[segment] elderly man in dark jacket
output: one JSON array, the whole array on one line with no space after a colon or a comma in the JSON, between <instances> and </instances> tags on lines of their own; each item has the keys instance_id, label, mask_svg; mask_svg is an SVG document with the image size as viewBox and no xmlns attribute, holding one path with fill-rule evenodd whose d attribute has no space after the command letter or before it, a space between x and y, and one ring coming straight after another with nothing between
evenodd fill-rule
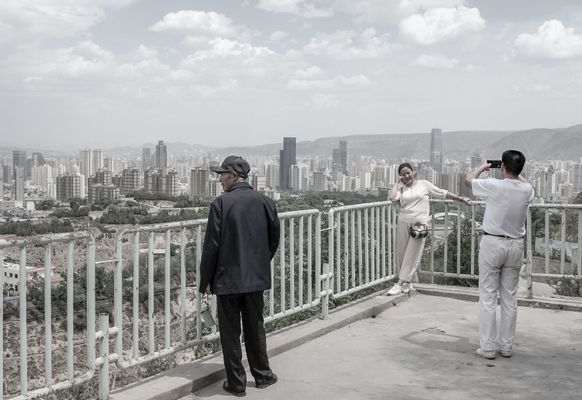
<instances>
[{"instance_id":1,"label":"elderly man in dark jacket","mask_svg":"<svg viewBox=\"0 0 582 400\"><path fill-rule=\"evenodd\" d=\"M228 156L220 167L209 167L215 172L219 174L224 193L213 201L210 207L208 221L201 262L199 292L217 295L218 318L223 355L227 379L223 385L224 390L238 396L244 396L246 388L246 376L242 361L242 353L240 340L241 330L241 319L248 362L257 388L264 388L276 382L277 377L270 368L267 353L263 316L264 302L263 291L271 288L271 275L270 262L278 247L280 229L276 206L271 199L257 192L245 181L250 170L249 164L239 156Z\"/></svg>"}]
</instances>

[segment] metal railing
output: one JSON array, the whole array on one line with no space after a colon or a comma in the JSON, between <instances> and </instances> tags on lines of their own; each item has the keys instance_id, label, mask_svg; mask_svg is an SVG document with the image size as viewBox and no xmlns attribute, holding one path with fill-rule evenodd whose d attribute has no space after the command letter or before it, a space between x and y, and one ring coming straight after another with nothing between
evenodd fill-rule
<instances>
[{"instance_id":1,"label":"metal railing","mask_svg":"<svg viewBox=\"0 0 582 400\"><path fill-rule=\"evenodd\" d=\"M328 260L330 269L333 274L334 287L333 298L339 298L368 287L373 286L393 278L392 257L393 214L391 202L387 201L331 208L328 213Z\"/></svg>"},{"instance_id":2,"label":"metal railing","mask_svg":"<svg viewBox=\"0 0 582 400\"><path fill-rule=\"evenodd\" d=\"M6 363L19 365L19 395L10 398L17 399L29 399L46 395L52 392L73 387L90 381L94 376L97 362L104 362L95 358L96 334L95 325L95 240L89 232L77 232L69 234L50 235L30 240L22 240L0 241L0 261L4 267L5 257L18 256L18 317L19 331L18 338L19 348L18 355L13 348L12 355L0 361L0 382L4 383L6 378L4 368ZM63 254L62 261L65 265L60 265L66 274L66 310L65 315L66 331L58 337L65 336L66 342L64 351L66 368L60 380L53 375L53 354L58 354L59 346L55 346L53 328L52 289L53 259L57 246ZM87 318L85 362L84 368L75 367L75 359L84 354L75 348L74 321L78 316L75 309L74 275L77 268L80 254L86 265L86 292L82 294L86 297L86 314ZM37 261L44 259L44 275L42 286L44 293L44 330L40 331L40 326L34 327L28 324L28 309L27 295L29 278L27 265L33 258ZM29 327L39 334L36 338L43 337L45 341L37 346L44 349L44 374L40 374L35 367L34 377L29 372L29 351L28 342L33 339L28 334ZM12 323L4 320L6 298L0 307L0 354L4 355L5 331ZM44 375L44 386L32 389L28 388L30 380L39 379L39 375ZM4 288L5 278L4 270L0 275L0 287ZM4 385L0 383L0 399L4 398ZM40 285L42 279L36 279L33 284Z\"/></svg>"},{"instance_id":3,"label":"metal railing","mask_svg":"<svg viewBox=\"0 0 582 400\"><path fill-rule=\"evenodd\" d=\"M0 364L0 379L6 380L5 366L16 359L20 384L8 394L16 399L29 399L98 380L100 399L108 398L111 362L117 369L125 369L188 349L218 337L218 328L205 326L201 317L203 298L196 285L198 278L206 220L189 221L138 227L120 232L115 239L115 257L110 260L96 260L96 242L89 232L48 236L32 240L0 241L0 261L7 257L19 261L18 299L5 299L0 310L0 320L4 329L0 333L0 351L4 352L5 334L17 318L4 319L4 312L13 300L18 300L18 329L9 332L18 337L18 348ZM324 215L318 209L280 213L281 231L279 249L271 264L273 287L266 294L266 322L275 321L313 308L322 316L327 315L331 298L340 298L385 282L394 278L394 246L397 206L388 201L332 208ZM582 282L582 205L530 205L528 212L526 253L524 259L524 273L528 281L528 297L533 297L533 281L566 278ZM478 279L477 254L484 202L474 202L468 206L445 201L431 201L431 231L420 272L425 281L435 282L435 277ZM26 316L32 308L27 293L37 289L27 275L27 263L43 265L45 278L43 284L44 320L33 332L44 339L39 356L44 357L44 375L35 367L34 377L29 371L29 343L32 338ZM113 299L98 299L113 309L113 325L106 314L98 316L95 292L96 270L113 272ZM54 291L50 278L54 267L60 268L66 279L66 312L59 316L66 324L62 332L54 332L58 319L52 306ZM55 374L56 336L65 342L63 368ZM85 333L75 332L74 325L82 308L87 317ZM75 279L83 279L83 294L76 288ZM13 363L9 365L11 378L16 374ZM75 272L84 268L87 274L78 277ZM0 400L6 396L0 384ZM0 274L0 284L4 287L4 274ZM59 262L54 264L55 254L59 255ZM85 346L86 351L79 351L78 346ZM109 339L115 344L109 349ZM552 224L560 228L552 231Z\"/></svg>"}]
</instances>

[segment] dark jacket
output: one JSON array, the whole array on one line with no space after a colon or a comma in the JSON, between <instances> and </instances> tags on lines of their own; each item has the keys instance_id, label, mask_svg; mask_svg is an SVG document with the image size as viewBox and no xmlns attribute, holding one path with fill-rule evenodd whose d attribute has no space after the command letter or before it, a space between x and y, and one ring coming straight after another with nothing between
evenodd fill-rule
<instances>
[{"instance_id":1,"label":"dark jacket","mask_svg":"<svg viewBox=\"0 0 582 400\"><path fill-rule=\"evenodd\" d=\"M275 203L269 198L256 191L246 182L241 182L232 186L231 190L222 194L211 203L201 262L199 286L199 291L203 293L210 282L212 292L217 295L236 294L265 290L271 288L271 276L270 261L276 252L279 242L280 227Z\"/></svg>"}]
</instances>

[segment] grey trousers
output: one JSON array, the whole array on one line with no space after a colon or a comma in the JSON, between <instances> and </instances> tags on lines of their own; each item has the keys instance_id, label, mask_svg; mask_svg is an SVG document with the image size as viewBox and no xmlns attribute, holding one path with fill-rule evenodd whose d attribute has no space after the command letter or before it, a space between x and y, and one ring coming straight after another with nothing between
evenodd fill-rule
<instances>
[{"instance_id":1,"label":"grey trousers","mask_svg":"<svg viewBox=\"0 0 582 400\"><path fill-rule=\"evenodd\" d=\"M404 221L399 220L397 225L396 240L396 271L399 275L399 280L407 282L418 282L418 278L416 273L421 260L426 238L419 239L411 238L409 234L409 223Z\"/></svg>"},{"instance_id":2,"label":"grey trousers","mask_svg":"<svg viewBox=\"0 0 582 400\"><path fill-rule=\"evenodd\" d=\"M479 321L480 345L481 349L487 351L494 351L499 349L506 351L511 350L515 337L517 313L517 291L519 279L519 273L523 263L524 239L508 239L487 235L483 235L479 247ZM498 291L500 299L500 325L498 334L496 324L497 298Z\"/></svg>"}]
</instances>

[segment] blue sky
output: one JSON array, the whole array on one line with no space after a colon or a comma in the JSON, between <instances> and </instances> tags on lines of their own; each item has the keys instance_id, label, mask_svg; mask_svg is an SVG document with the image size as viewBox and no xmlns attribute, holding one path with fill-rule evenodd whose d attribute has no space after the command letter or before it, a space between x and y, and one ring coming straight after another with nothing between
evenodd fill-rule
<instances>
[{"instance_id":1,"label":"blue sky","mask_svg":"<svg viewBox=\"0 0 582 400\"><path fill-rule=\"evenodd\" d=\"M557 0L224 0L202 1L156 0L1 0L0 5L0 133L4 145L63 147L138 145L159 140L225 146L281 142L283 136L295 136L300 140L357 134L427 132L434 127L450 130L505 130L567 126L582 122L579 111L582 104L582 2Z\"/></svg>"}]
</instances>

